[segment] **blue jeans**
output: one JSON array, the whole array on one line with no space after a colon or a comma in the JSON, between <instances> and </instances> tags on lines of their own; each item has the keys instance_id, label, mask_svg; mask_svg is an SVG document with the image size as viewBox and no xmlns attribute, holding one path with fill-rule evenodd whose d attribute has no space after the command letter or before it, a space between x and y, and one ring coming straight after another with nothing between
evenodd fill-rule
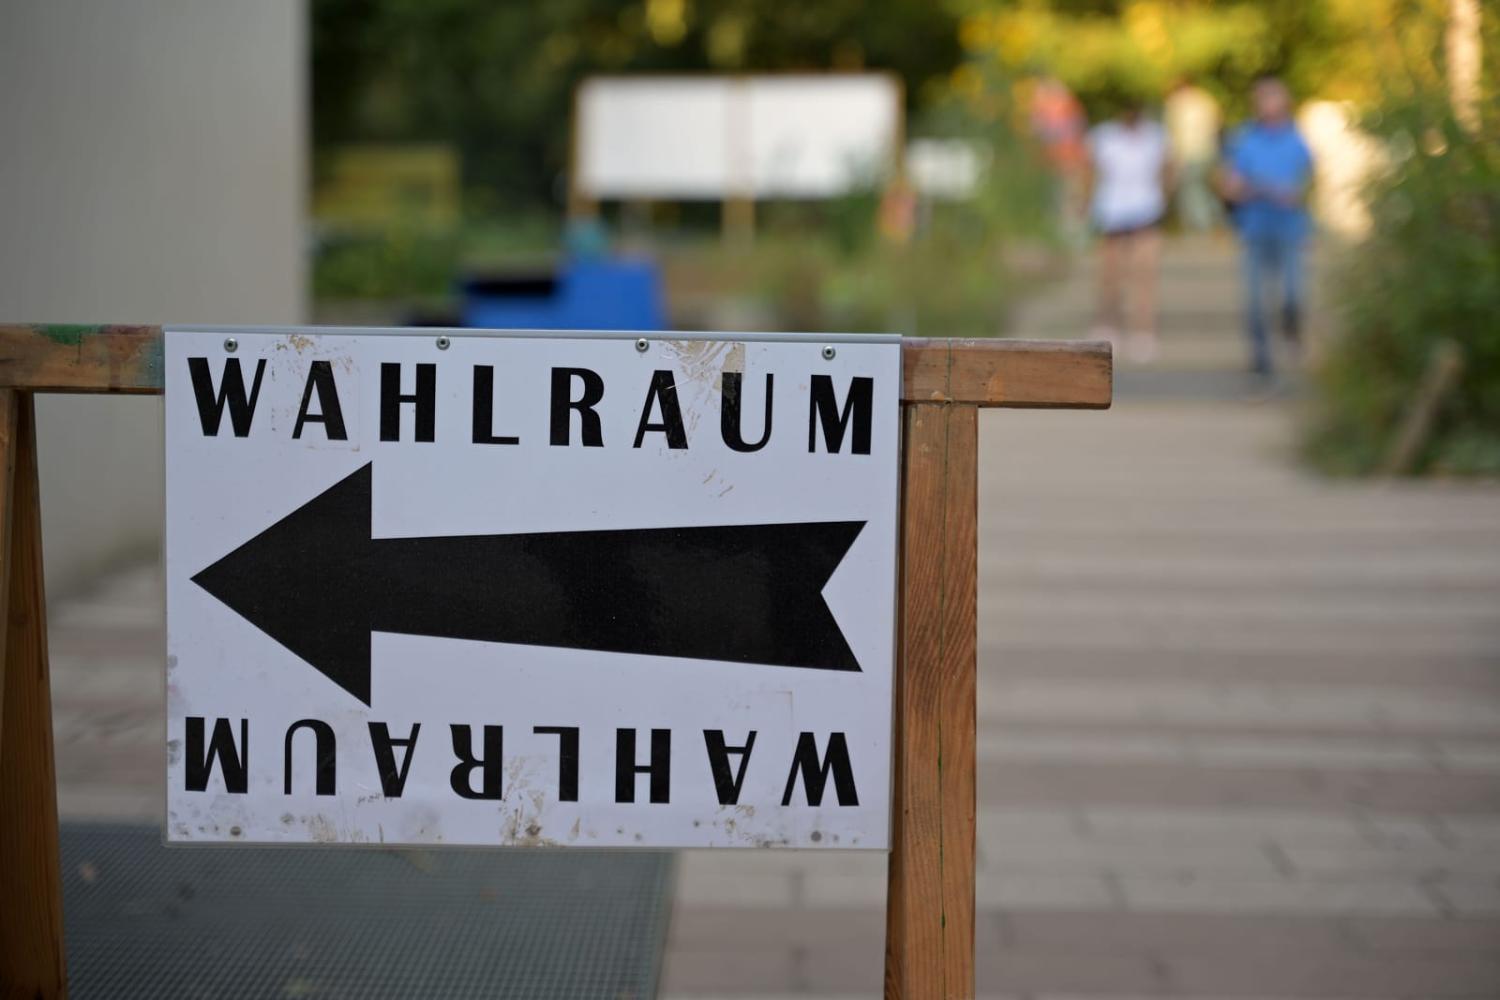
<instances>
[{"instance_id":1,"label":"blue jeans","mask_svg":"<svg viewBox=\"0 0 1500 1000\"><path fill-rule=\"evenodd\" d=\"M1257 373L1269 374L1273 367L1268 333L1266 283L1274 276L1281 284L1281 309L1282 331L1291 343L1299 341L1303 285L1303 234L1272 232L1244 234L1244 274L1247 328L1252 356L1252 367Z\"/></svg>"}]
</instances>

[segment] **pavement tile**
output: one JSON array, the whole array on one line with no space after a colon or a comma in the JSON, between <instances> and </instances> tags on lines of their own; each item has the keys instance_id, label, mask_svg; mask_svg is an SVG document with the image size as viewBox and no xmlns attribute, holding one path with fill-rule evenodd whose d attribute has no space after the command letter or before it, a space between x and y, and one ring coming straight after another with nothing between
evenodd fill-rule
<instances>
[{"instance_id":1,"label":"pavement tile","mask_svg":"<svg viewBox=\"0 0 1500 1000\"><path fill-rule=\"evenodd\" d=\"M1417 850L1406 849L1354 848L1334 849L1293 845L1282 848L1282 853L1296 874L1318 879L1329 878L1400 876L1417 876L1431 879L1449 876L1483 876L1500 877L1500 849L1490 848L1468 849L1441 848Z\"/></svg>"},{"instance_id":2,"label":"pavement tile","mask_svg":"<svg viewBox=\"0 0 1500 1000\"><path fill-rule=\"evenodd\" d=\"M1188 807L1169 805L1132 807L1101 803L1084 806L1080 811L1087 834L1104 842L1120 839L1147 840L1169 843L1254 843L1303 844L1311 846L1371 846L1373 837L1402 837L1414 845L1437 847L1446 845L1435 828L1423 817L1390 815L1356 810L1291 809L1270 807Z\"/></svg>"},{"instance_id":3,"label":"pavement tile","mask_svg":"<svg viewBox=\"0 0 1500 1000\"><path fill-rule=\"evenodd\" d=\"M1171 913L1011 910L1000 915L998 926L1004 948L1022 952L1041 952L1176 955L1260 954L1274 955L1283 951L1335 954L1356 950L1340 917L1277 914Z\"/></svg>"},{"instance_id":4,"label":"pavement tile","mask_svg":"<svg viewBox=\"0 0 1500 1000\"><path fill-rule=\"evenodd\" d=\"M1141 842L1110 842L1070 834L1049 840L1019 841L1011 838L995 837L981 827L980 838L984 846L984 859L980 870L1003 875L1034 873L1063 874L1170 874L1200 871L1237 874L1243 877L1277 877L1280 873L1277 863L1255 842L1182 844Z\"/></svg>"},{"instance_id":5,"label":"pavement tile","mask_svg":"<svg viewBox=\"0 0 1500 1000\"><path fill-rule=\"evenodd\" d=\"M153 788L108 784L92 785L70 780L59 788L57 803L60 817L66 820L133 822L164 824L166 813L164 775Z\"/></svg>"},{"instance_id":6,"label":"pavement tile","mask_svg":"<svg viewBox=\"0 0 1500 1000\"><path fill-rule=\"evenodd\" d=\"M1332 811L1355 808L1412 812L1482 813L1500 809L1500 775L1319 770L1314 768L1206 767L1189 764L1094 763L1021 761L981 771L979 781L981 797L1012 802L1155 804L1235 807L1249 806L1322 808Z\"/></svg>"},{"instance_id":7,"label":"pavement tile","mask_svg":"<svg viewBox=\"0 0 1500 1000\"><path fill-rule=\"evenodd\" d=\"M1130 680L1071 681L1009 676L982 678L978 712L982 720L1000 722L1008 718L1050 719L1062 725L1125 720L1167 728L1179 723L1202 722L1225 726L1256 725L1293 729L1311 727L1374 733L1407 731L1438 734L1450 730L1480 730L1500 734L1500 701L1478 700L1441 690L1415 690L1406 686L1276 683L1216 680L1211 682Z\"/></svg>"},{"instance_id":8,"label":"pavement tile","mask_svg":"<svg viewBox=\"0 0 1500 1000\"><path fill-rule=\"evenodd\" d=\"M1158 995L1170 991L1170 984L1160 963L1145 955L1069 954L1058 952L1018 952L980 949L976 957L976 985L979 992L1020 992L1029 994L1040 990L1085 993L1111 996L1123 993Z\"/></svg>"},{"instance_id":9,"label":"pavement tile","mask_svg":"<svg viewBox=\"0 0 1500 1000\"><path fill-rule=\"evenodd\" d=\"M111 627L98 627L85 622L75 628L55 622L49 622L49 654L55 662L58 657L85 658L95 661L124 657L144 659L154 657L158 668L164 656L165 646L163 624L158 620L147 624Z\"/></svg>"},{"instance_id":10,"label":"pavement tile","mask_svg":"<svg viewBox=\"0 0 1500 1000\"><path fill-rule=\"evenodd\" d=\"M1235 680L1251 676L1271 684L1287 682L1333 684L1353 682L1391 687L1446 690L1469 696L1500 697L1500 659L1493 650L1467 655L1448 655L1427 651L1417 654L1388 651L1219 651L1207 656L1201 647L1183 644L1142 650L1127 650L1105 646L1091 650L1060 647L1044 640L1028 643L1006 638L997 630L981 639L978 656L981 672L1079 682L1132 677L1159 683L1188 681L1199 682Z\"/></svg>"},{"instance_id":11,"label":"pavement tile","mask_svg":"<svg viewBox=\"0 0 1500 1000\"><path fill-rule=\"evenodd\" d=\"M1476 845L1500 847L1500 815L1445 816L1440 819L1441 828L1458 843L1468 845Z\"/></svg>"},{"instance_id":12,"label":"pavement tile","mask_svg":"<svg viewBox=\"0 0 1500 1000\"><path fill-rule=\"evenodd\" d=\"M1174 990L1190 995L1227 996L1252 995L1319 996L1383 996L1491 1000L1500 993L1500 957L1449 956L1422 959L1409 954L1394 958L1366 957L1338 957L1321 954L1295 953L1270 956L1247 956L1230 953L1206 957L1167 958L1164 968Z\"/></svg>"},{"instance_id":13,"label":"pavement tile","mask_svg":"<svg viewBox=\"0 0 1500 1000\"><path fill-rule=\"evenodd\" d=\"M1486 773L1500 772L1500 741L1434 741L1434 753L1443 768L1450 771L1474 771Z\"/></svg>"},{"instance_id":14,"label":"pavement tile","mask_svg":"<svg viewBox=\"0 0 1500 1000\"><path fill-rule=\"evenodd\" d=\"M739 874L782 873L793 870L807 874L817 873L885 879L890 861L885 851L863 850L831 850L763 849L751 848L730 850L686 850L678 852L680 871L703 868L718 872Z\"/></svg>"},{"instance_id":15,"label":"pavement tile","mask_svg":"<svg viewBox=\"0 0 1500 1000\"><path fill-rule=\"evenodd\" d=\"M815 872L807 874L801 881L799 899L802 904L814 908L869 907L884 907L888 888L886 875L883 870L877 875L858 875Z\"/></svg>"},{"instance_id":16,"label":"pavement tile","mask_svg":"<svg viewBox=\"0 0 1500 1000\"><path fill-rule=\"evenodd\" d=\"M1441 916L1441 909L1417 881L1345 882L1316 882L1308 880L1252 881L1213 877L1186 880L1125 876L1118 880L1129 910L1141 912L1270 913L1298 915L1403 914Z\"/></svg>"},{"instance_id":17,"label":"pavement tile","mask_svg":"<svg viewBox=\"0 0 1500 1000\"><path fill-rule=\"evenodd\" d=\"M161 786L164 782L165 753L163 749L154 748L148 753L113 753L107 745L96 744L80 747L74 744L68 747L69 752L56 754L56 774L60 786L72 786L77 784L98 785L120 788L149 789Z\"/></svg>"},{"instance_id":18,"label":"pavement tile","mask_svg":"<svg viewBox=\"0 0 1500 1000\"><path fill-rule=\"evenodd\" d=\"M886 919L883 903L877 906L833 908L797 908L780 912L726 904L679 905L674 909L669 934L673 947L711 951L733 941L750 946L799 947L814 943L818 946L867 946L872 942L884 942ZM995 934L999 918L987 914L986 932Z\"/></svg>"},{"instance_id":19,"label":"pavement tile","mask_svg":"<svg viewBox=\"0 0 1500 1000\"><path fill-rule=\"evenodd\" d=\"M1379 954L1398 952L1432 952L1436 953L1469 952L1491 956L1500 955L1500 916L1488 918L1435 920L1392 917L1357 916L1347 919L1345 925L1352 940L1362 949Z\"/></svg>"},{"instance_id":20,"label":"pavement tile","mask_svg":"<svg viewBox=\"0 0 1500 1000\"><path fill-rule=\"evenodd\" d=\"M687 871L679 871L676 881L675 895L678 905L709 905L731 903L738 906L769 908L790 908L798 901L798 890L795 876L791 873L776 874L766 873L719 873L702 867Z\"/></svg>"},{"instance_id":21,"label":"pavement tile","mask_svg":"<svg viewBox=\"0 0 1500 1000\"><path fill-rule=\"evenodd\" d=\"M738 946L728 942L714 950L669 949L659 988L660 993L665 997L709 993L716 995L761 994L770 995L794 994L802 989L795 972L795 956L789 948Z\"/></svg>"},{"instance_id":22,"label":"pavement tile","mask_svg":"<svg viewBox=\"0 0 1500 1000\"><path fill-rule=\"evenodd\" d=\"M1434 880L1428 884L1429 891L1445 904L1448 912L1461 916L1500 916L1500 880L1492 875L1483 878L1475 876ZM1496 941L1497 954L1500 954L1500 941Z\"/></svg>"},{"instance_id":23,"label":"pavement tile","mask_svg":"<svg viewBox=\"0 0 1500 1000\"><path fill-rule=\"evenodd\" d=\"M127 704L155 707L157 712L164 712L165 677L162 657L112 656L90 657L50 656L50 686L54 705L82 704L112 706Z\"/></svg>"},{"instance_id":24,"label":"pavement tile","mask_svg":"<svg viewBox=\"0 0 1500 1000\"><path fill-rule=\"evenodd\" d=\"M879 994L883 981L884 938L878 938L855 945L831 945L821 942L788 947L724 941L715 949L670 948L659 992L665 997L702 994L726 996L757 995L828 997L841 995L872 996Z\"/></svg>"},{"instance_id":25,"label":"pavement tile","mask_svg":"<svg viewBox=\"0 0 1500 1000\"><path fill-rule=\"evenodd\" d=\"M1420 739L1308 737L1281 738L1273 742L1234 734L1222 735L1195 733L1105 733L1057 728L1046 732L1003 731L986 733L977 743L981 767L1016 762L1084 763L1123 762L1214 767L1247 766L1430 772L1452 769L1448 755ZM1470 751L1464 758L1471 770L1500 770L1500 745Z\"/></svg>"},{"instance_id":26,"label":"pavement tile","mask_svg":"<svg viewBox=\"0 0 1500 1000\"><path fill-rule=\"evenodd\" d=\"M1016 908L1041 909L1116 908L1117 898L1106 876L1085 874L1057 875L1034 873L1012 874L980 871L976 878L976 902L979 907L1006 910Z\"/></svg>"},{"instance_id":27,"label":"pavement tile","mask_svg":"<svg viewBox=\"0 0 1500 1000\"><path fill-rule=\"evenodd\" d=\"M1004 840L1045 840L1061 836L1074 836L1080 828L1080 811L1068 806L1029 806L1021 804L1006 804L1002 807L981 802L977 813L976 822L981 834Z\"/></svg>"}]
</instances>

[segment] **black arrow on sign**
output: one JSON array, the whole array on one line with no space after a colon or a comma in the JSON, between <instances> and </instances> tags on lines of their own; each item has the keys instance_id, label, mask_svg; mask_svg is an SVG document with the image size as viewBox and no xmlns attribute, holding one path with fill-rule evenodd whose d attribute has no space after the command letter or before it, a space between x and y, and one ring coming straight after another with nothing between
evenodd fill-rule
<instances>
[{"instance_id":1,"label":"black arrow on sign","mask_svg":"<svg viewBox=\"0 0 1500 1000\"><path fill-rule=\"evenodd\" d=\"M371 631L856 672L860 666L820 593L865 524L857 521L376 539L371 534L372 467L368 463L193 577L195 583L369 706Z\"/></svg>"}]
</instances>

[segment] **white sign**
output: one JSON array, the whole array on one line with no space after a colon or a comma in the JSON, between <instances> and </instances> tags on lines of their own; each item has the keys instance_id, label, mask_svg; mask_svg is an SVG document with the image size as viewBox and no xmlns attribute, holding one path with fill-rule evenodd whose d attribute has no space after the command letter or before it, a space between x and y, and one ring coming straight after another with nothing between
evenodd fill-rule
<instances>
[{"instance_id":1,"label":"white sign","mask_svg":"<svg viewBox=\"0 0 1500 1000\"><path fill-rule=\"evenodd\" d=\"M593 198L721 199L728 197L827 198L878 184L894 163L901 132L901 89L896 78L882 74L773 75L769 76L596 77L585 81L579 89L575 127L577 191Z\"/></svg>"},{"instance_id":2,"label":"white sign","mask_svg":"<svg viewBox=\"0 0 1500 1000\"><path fill-rule=\"evenodd\" d=\"M973 197L982 180L988 159L987 152L978 142L950 138L946 139L918 139L908 144L905 159L907 175L918 193L933 198L952 200L960 200Z\"/></svg>"},{"instance_id":3,"label":"white sign","mask_svg":"<svg viewBox=\"0 0 1500 1000\"><path fill-rule=\"evenodd\" d=\"M437 331L179 329L165 333L168 835L170 841L605 846L886 848L888 838L901 350L896 338L715 338Z\"/></svg>"}]
</instances>

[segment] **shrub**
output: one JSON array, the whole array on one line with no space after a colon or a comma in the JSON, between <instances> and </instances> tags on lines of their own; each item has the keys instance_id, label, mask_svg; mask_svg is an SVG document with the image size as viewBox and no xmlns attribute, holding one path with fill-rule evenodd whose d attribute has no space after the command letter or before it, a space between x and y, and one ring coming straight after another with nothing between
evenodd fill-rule
<instances>
[{"instance_id":1,"label":"shrub","mask_svg":"<svg viewBox=\"0 0 1500 1000\"><path fill-rule=\"evenodd\" d=\"M1439 342L1450 339L1462 349L1463 371L1457 383L1439 402L1430 431L1416 457L1413 472L1500 475L1500 139L1492 112L1474 132L1461 127L1440 95L1391 102L1369 118L1366 126L1384 141L1389 162L1367 189L1373 229L1364 241L1348 250L1334 289L1341 331L1316 378L1316 394L1304 444L1313 463L1330 472L1361 474L1377 470L1389 450Z\"/></svg>"},{"instance_id":2,"label":"shrub","mask_svg":"<svg viewBox=\"0 0 1500 1000\"><path fill-rule=\"evenodd\" d=\"M339 235L325 239L315 251L312 270L313 293L316 298L326 300L394 300L442 296L450 291L457 269L460 245L454 233L403 227Z\"/></svg>"}]
</instances>

